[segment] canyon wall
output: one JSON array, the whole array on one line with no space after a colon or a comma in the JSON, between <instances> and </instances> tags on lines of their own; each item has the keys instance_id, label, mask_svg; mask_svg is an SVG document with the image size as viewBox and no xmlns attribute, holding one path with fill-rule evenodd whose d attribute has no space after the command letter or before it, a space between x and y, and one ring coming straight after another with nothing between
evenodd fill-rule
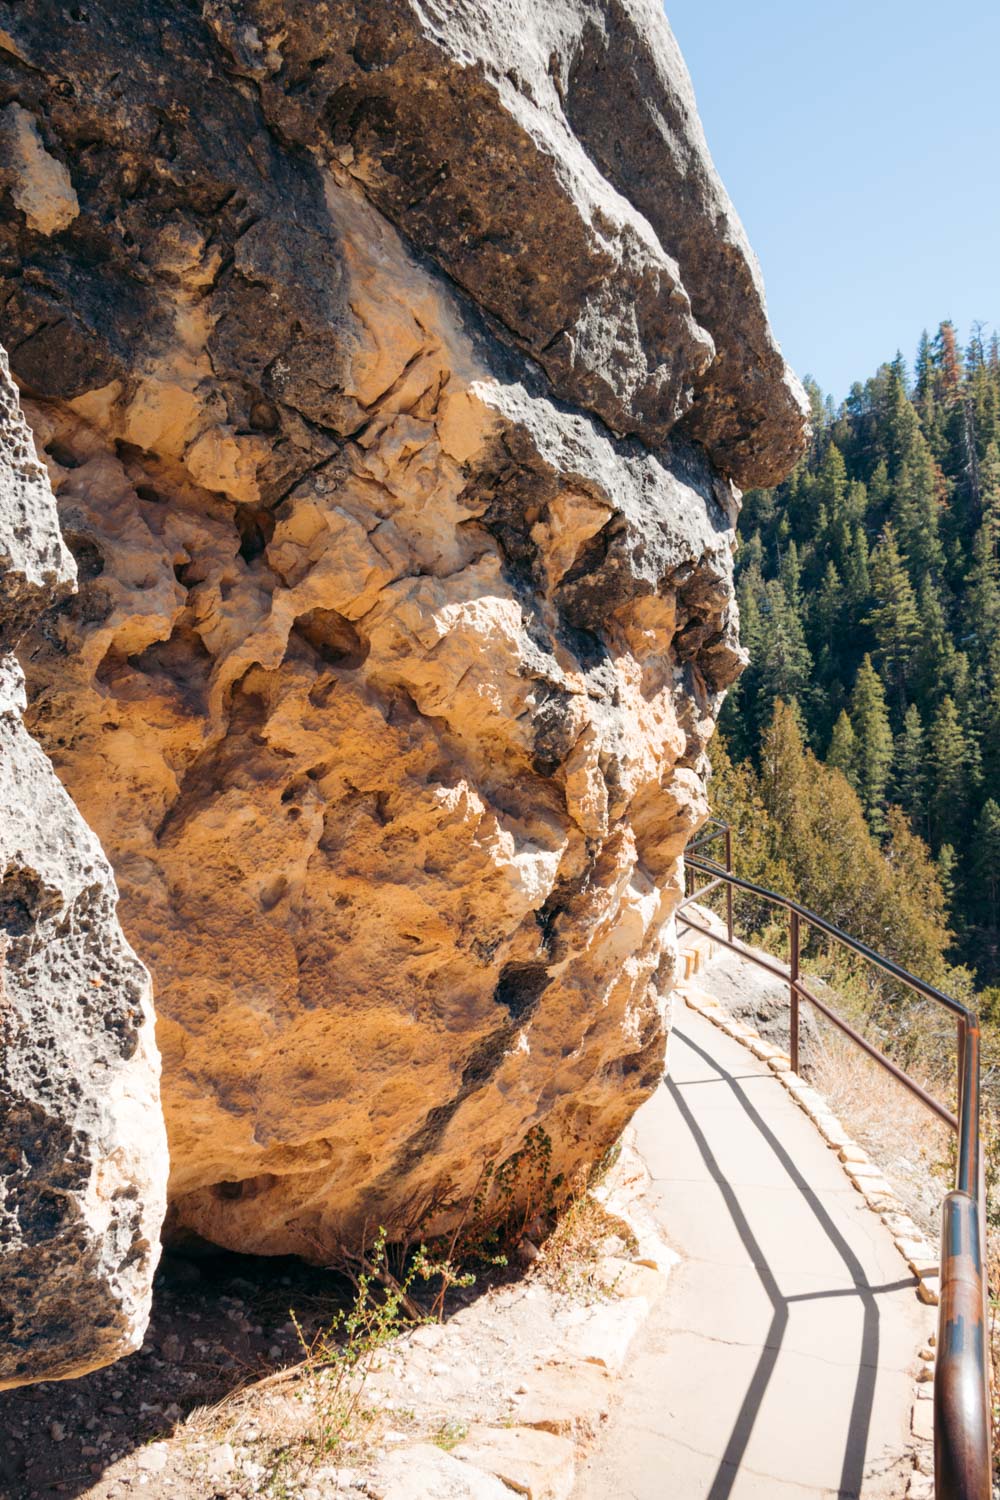
<instances>
[{"instance_id":1,"label":"canyon wall","mask_svg":"<svg viewBox=\"0 0 1000 1500\"><path fill-rule=\"evenodd\" d=\"M16 5L0 3L0 325L78 567L79 594L44 617L22 644L33 730L115 866L125 932L152 972L171 1164L169 1231L247 1250L324 1259L378 1222L399 1233L440 1222L473 1191L484 1162L506 1158L536 1126L552 1141L551 1173L567 1183L611 1142L662 1073L682 848L705 815L705 750L725 691L742 666L730 572L740 485L776 482L805 443L804 400L769 331L758 268L706 151L684 65L655 0L476 0L292 6L284 0Z\"/></svg>"}]
</instances>

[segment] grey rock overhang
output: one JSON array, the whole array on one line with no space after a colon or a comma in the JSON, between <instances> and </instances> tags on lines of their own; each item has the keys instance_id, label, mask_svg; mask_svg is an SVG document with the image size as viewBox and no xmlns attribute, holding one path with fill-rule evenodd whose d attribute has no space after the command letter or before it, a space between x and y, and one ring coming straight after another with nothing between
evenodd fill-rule
<instances>
[{"instance_id":1,"label":"grey rock overhang","mask_svg":"<svg viewBox=\"0 0 1000 1500\"><path fill-rule=\"evenodd\" d=\"M697 445L672 442L665 453L649 453L639 442L613 439L585 418L532 397L518 382L484 388L483 399L508 422L506 444L516 444L524 463L536 476L552 475L562 484L576 479L581 488L607 501L612 519L594 535L554 591L561 617L569 626L600 636L610 614L619 606L643 598L673 594L677 602L677 652L679 661L695 663L709 694L723 694L745 668L748 658L738 640L738 616L732 594L732 534L739 502L727 482L715 476ZM509 555L518 553L504 527L491 525Z\"/></svg>"},{"instance_id":2,"label":"grey rock overhang","mask_svg":"<svg viewBox=\"0 0 1000 1500\"><path fill-rule=\"evenodd\" d=\"M18 378L39 395L72 396L105 384L134 364L136 344L162 339L164 312L152 286L170 251L149 241L150 223L134 223L133 201L152 200L164 223L180 208L216 223L223 248L279 205L307 242L316 238L312 158L345 166L375 205L493 320L494 331L544 369L554 395L592 413L615 431L658 447L672 430L703 445L717 469L744 487L777 482L795 462L807 430L804 398L769 329L758 265L707 152L686 69L656 0L430 0L332 0L295 8L283 0L208 0L200 12L163 0L133 11L99 0L64 25L52 26L53 7L1 4L0 109L15 100L19 118L44 122L38 140L68 162L79 203L64 209L60 231L40 236L29 223L0 248L0 321ZM323 314L326 330L315 359L336 370L335 319ZM263 276L260 342L269 347L267 276ZM224 296L226 277L260 273L223 261L217 292ZM308 416L322 427L351 425L325 409ZM320 301L338 300L335 273ZM227 160L229 141L247 143Z\"/></svg>"},{"instance_id":3,"label":"grey rock overhang","mask_svg":"<svg viewBox=\"0 0 1000 1500\"><path fill-rule=\"evenodd\" d=\"M613 429L658 445L675 425L704 446L717 467L742 487L778 482L802 452L808 427L802 386L786 365L769 326L759 266L709 155L686 68L658 0L393 0L377 8L352 0L329 0L292 15L282 0L215 1L210 15L235 64L256 78L267 117L289 138L332 153L348 166L380 209L452 277L544 368L557 395L590 409Z\"/></svg>"}]
</instances>

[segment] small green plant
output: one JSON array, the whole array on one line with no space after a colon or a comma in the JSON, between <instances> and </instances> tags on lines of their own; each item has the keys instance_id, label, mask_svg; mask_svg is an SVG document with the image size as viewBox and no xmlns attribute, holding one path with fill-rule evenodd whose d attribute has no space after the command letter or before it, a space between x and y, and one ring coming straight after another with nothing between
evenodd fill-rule
<instances>
[{"instance_id":1,"label":"small green plant","mask_svg":"<svg viewBox=\"0 0 1000 1500\"><path fill-rule=\"evenodd\" d=\"M429 1250L422 1243L413 1255L411 1266L416 1275L426 1282L438 1281L438 1286L432 1301L429 1317L439 1321L443 1319L447 1294L454 1288L470 1288L476 1281L475 1273L470 1269L461 1267L454 1259L454 1241L448 1245L446 1252L442 1248L443 1242L439 1241Z\"/></svg>"},{"instance_id":2,"label":"small green plant","mask_svg":"<svg viewBox=\"0 0 1000 1500\"><path fill-rule=\"evenodd\" d=\"M310 1339L293 1310L290 1314L303 1354L307 1382L304 1392L315 1402L316 1416L312 1438L315 1459L327 1455L353 1434L359 1423L373 1416L361 1405L364 1389L379 1352L413 1322L427 1320L410 1295L415 1281L427 1275L429 1263L421 1251L413 1257L401 1281L388 1272L387 1232L381 1227L371 1248L353 1255L348 1273L356 1286L352 1306L339 1312Z\"/></svg>"},{"instance_id":3,"label":"small green plant","mask_svg":"<svg viewBox=\"0 0 1000 1500\"><path fill-rule=\"evenodd\" d=\"M552 1209L555 1195L562 1185L562 1176L551 1178L552 1139L541 1126L530 1128L519 1148L498 1165L490 1159L482 1167L474 1190L450 1233L432 1239L426 1247L422 1243L413 1263L422 1279L439 1281L430 1309L430 1316L439 1320L444 1318L447 1296L454 1288L466 1288L475 1283L477 1270L507 1266L509 1252L521 1242L532 1225Z\"/></svg>"},{"instance_id":4,"label":"small green plant","mask_svg":"<svg viewBox=\"0 0 1000 1500\"><path fill-rule=\"evenodd\" d=\"M447 1452L455 1448L468 1434L468 1424L458 1419L447 1419L431 1437L431 1441L437 1446Z\"/></svg>"},{"instance_id":5,"label":"small green plant","mask_svg":"<svg viewBox=\"0 0 1000 1500\"><path fill-rule=\"evenodd\" d=\"M622 1139L620 1136L605 1152L601 1158L591 1168L587 1181L587 1187L592 1189L601 1185L607 1178L611 1171L620 1159L622 1150Z\"/></svg>"},{"instance_id":6,"label":"small green plant","mask_svg":"<svg viewBox=\"0 0 1000 1500\"><path fill-rule=\"evenodd\" d=\"M294 1480L292 1454L288 1448L281 1448L271 1455L271 1471L267 1478L267 1494L274 1500L292 1500L292 1496L297 1492L297 1486Z\"/></svg>"},{"instance_id":7,"label":"small green plant","mask_svg":"<svg viewBox=\"0 0 1000 1500\"><path fill-rule=\"evenodd\" d=\"M522 1146L501 1164L496 1173L496 1186L499 1203L506 1206L505 1226L509 1233L520 1231L519 1238L538 1214L551 1209L555 1190L561 1185L561 1178L551 1180L552 1139L541 1126L535 1126L526 1133ZM520 1200L520 1224L518 1227L515 1203Z\"/></svg>"}]
</instances>

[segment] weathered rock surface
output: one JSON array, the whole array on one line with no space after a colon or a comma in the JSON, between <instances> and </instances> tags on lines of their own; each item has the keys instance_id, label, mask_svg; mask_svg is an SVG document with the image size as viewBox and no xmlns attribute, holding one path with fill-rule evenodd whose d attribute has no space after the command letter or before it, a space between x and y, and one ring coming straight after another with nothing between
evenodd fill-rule
<instances>
[{"instance_id":1,"label":"weathered rock surface","mask_svg":"<svg viewBox=\"0 0 1000 1500\"><path fill-rule=\"evenodd\" d=\"M153 971L172 1162L172 1225L239 1248L323 1257L376 1221L403 1231L472 1193L484 1161L507 1156L538 1125L551 1141L550 1175L569 1175L601 1153L660 1075L680 851L705 814L702 754L724 691L742 666L730 575L738 481L776 479L803 442L802 401L768 330L756 265L705 151L682 61L653 3L313 5L207 0L201 8L102 0L69 12L0 3L0 121L20 143L0 168L0 317L81 573L81 593L36 629L23 654L36 697L31 722L116 867L127 933Z\"/></svg>"},{"instance_id":2,"label":"weathered rock surface","mask_svg":"<svg viewBox=\"0 0 1000 1500\"><path fill-rule=\"evenodd\" d=\"M704 445L717 465L740 485L774 483L793 463L806 426L800 385L787 369L768 326L759 267L710 160L687 72L658 0L467 0L402 1L374 8L360 0L332 0L296 14L281 0L211 6L212 24L238 70L258 81L266 114L286 135L344 163L375 203L498 321L503 332L541 364L557 393L591 410L615 430L658 442L678 423Z\"/></svg>"},{"instance_id":3,"label":"weathered rock surface","mask_svg":"<svg viewBox=\"0 0 1000 1500\"><path fill-rule=\"evenodd\" d=\"M147 973L124 940L116 915L117 894L110 866L47 761L20 721L25 704L22 672L10 649L33 614L71 590L76 571L60 537L53 496L18 406L6 359L0 349L0 653L0 732L0 1388L83 1373L138 1348L146 1326L164 1208L167 1166Z\"/></svg>"}]
</instances>

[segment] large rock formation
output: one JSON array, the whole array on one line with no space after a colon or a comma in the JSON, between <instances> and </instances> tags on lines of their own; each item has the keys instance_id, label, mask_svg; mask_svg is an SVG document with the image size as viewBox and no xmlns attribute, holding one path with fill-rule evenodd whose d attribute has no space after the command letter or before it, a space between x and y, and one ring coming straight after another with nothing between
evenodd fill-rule
<instances>
[{"instance_id":1,"label":"large rock formation","mask_svg":"<svg viewBox=\"0 0 1000 1500\"><path fill-rule=\"evenodd\" d=\"M71 590L76 570L60 536L54 499L19 408L5 357L0 349L0 1388L83 1373L135 1349L145 1332L165 1201L167 1156L159 1099L148 975L123 938L115 913L117 893L107 860L20 718L25 704L22 673L11 650L32 617Z\"/></svg>"},{"instance_id":2,"label":"large rock formation","mask_svg":"<svg viewBox=\"0 0 1000 1500\"><path fill-rule=\"evenodd\" d=\"M661 1073L681 849L704 815L704 752L724 690L741 668L730 570L739 484L777 480L803 443L803 400L769 332L756 264L707 155L682 62L655 0L493 0L162 3L0 3L0 338L8 342L82 578L78 597L49 616L23 653L35 695L32 725L116 866L127 933L153 971L172 1162L172 1225L228 1246L322 1257L379 1220L401 1232L471 1193L484 1160L507 1156L536 1124L552 1139L552 1173L570 1175L610 1142Z\"/></svg>"}]
</instances>

